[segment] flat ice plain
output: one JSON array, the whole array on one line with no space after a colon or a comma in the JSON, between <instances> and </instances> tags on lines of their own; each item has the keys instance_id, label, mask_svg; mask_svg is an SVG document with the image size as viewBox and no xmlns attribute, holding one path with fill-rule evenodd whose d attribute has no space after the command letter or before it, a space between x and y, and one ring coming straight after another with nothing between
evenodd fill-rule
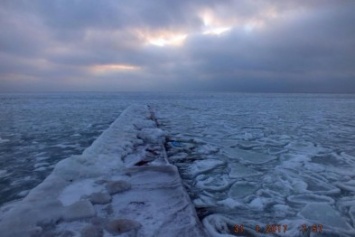
<instances>
[{"instance_id":1,"label":"flat ice plain","mask_svg":"<svg viewBox=\"0 0 355 237\"><path fill-rule=\"evenodd\" d=\"M115 106L123 109L133 102L141 104L150 104L155 110L160 130L167 138L165 145L168 160L178 168L183 182L205 230L212 236L355 236L355 144L355 99L354 95L268 94L227 94L210 93L186 94L158 94L134 95ZM71 190L78 190L85 195L102 190L91 179L63 191L60 201L66 205L72 205L80 198ZM34 169L53 166L56 162L44 157L52 155L48 152L44 154L36 154ZM14 179L12 166L2 165L0 175L0 181ZM33 180L33 172L11 181L14 186ZM275 230L271 233L265 233L268 225L287 225L287 232ZM68 137L73 140L65 145L67 147L84 138L78 130ZM1 134L0 150L12 141L13 137ZM129 159L122 162L126 165L131 165L140 160L138 155L128 155ZM57 139L56 151L68 149L60 145L65 139ZM310 229L303 229L304 225L309 227L322 225L322 232ZM101 196L94 195L93 199L101 201L110 199L107 195ZM17 203L4 204L1 209L3 213ZM235 225L243 225L243 233L236 233ZM111 94L103 99L113 104L118 101L110 99ZM74 118L80 126L80 116ZM26 196L26 190L17 189ZM136 226L136 222L131 222L131 226ZM82 174L89 171L82 169ZM83 202L78 205L88 206ZM95 132L95 126L90 128ZM12 153L6 150L4 154ZM23 152L21 157L27 157ZM106 110L113 112L113 108ZM35 173L45 172L39 170Z\"/></svg>"}]
</instances>

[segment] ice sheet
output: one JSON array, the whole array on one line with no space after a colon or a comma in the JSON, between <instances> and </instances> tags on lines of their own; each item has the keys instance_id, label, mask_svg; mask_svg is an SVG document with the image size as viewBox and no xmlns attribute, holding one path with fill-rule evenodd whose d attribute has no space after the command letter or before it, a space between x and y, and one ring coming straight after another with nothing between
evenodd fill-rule
<instances>
[{"instance_id":1,"label":"ice sheet","mask_svg":"<svg viewBox=\"0 0 355 237\"><path fill-rule=\"evenodd\" d=\"M194 162L188 167L188 171L191 175L195 176L201 173L203 173L211 170L217 167L217 166L221 166L225 164L223 161L214 159L207 159L203 160L198 160Z\"/></svg>"},{"instance_id":2,"label":"ice sheet","mask_svg":"<svg viewBox=\"0 0 355 237\"><path fill-rule=\"evenodd\" d=\"M352 231L350 230L352 230L351 226L347 224L345 220L341 217L337 211L328 204L322 203L312 203L308 204L301 210L300 215L309 220L314 221L318 223L322 223L324 226L328 226L336 228L340 230ZM355 234L354 230L352 232Z\"/></svg>"},{"instance_id":3,"label":"ice sheet","mask_svg":"<svg viewBox=\"0 0 355 237\"><path fill-rule=\"evenodd\" d=\"M170 141L184 141L184 145L180 147L167 146L169 158L179 168L186 187L192 197L205 226L213 236L234 236L233 225L250 223L251 219L261 226L265 226L269 223L288 224L288 232L267 236L290 236L295 237L300 235L300 225L305 224L312 225L316 220L307 220L299 214L306 205L319 204L330 205L342 220L350 227L349 231L325 224L324 236L352 236L354 228L349 203L353 203L355 159L355 150L349 139L353 137L355 125L352 118L355 114L346 104L355 106L354 97L338 101L331 96L314 101L315 97L274 95L270 96L258 95L253 96L229 94L217 96L212 100L203 100L192 103L179 102L179 106L166 108L161 105L160 119L169 136ZM212 159L224 161L226 165L212 167L208 171L192 175L189 171L196 161ZM244 236L263 236L249 230ZM307 233L311 236L319 236L314 233ZM185 108L194 107L193 111ZM330 106L336 104L340 107Z\"/></svg>"}]
</instances>

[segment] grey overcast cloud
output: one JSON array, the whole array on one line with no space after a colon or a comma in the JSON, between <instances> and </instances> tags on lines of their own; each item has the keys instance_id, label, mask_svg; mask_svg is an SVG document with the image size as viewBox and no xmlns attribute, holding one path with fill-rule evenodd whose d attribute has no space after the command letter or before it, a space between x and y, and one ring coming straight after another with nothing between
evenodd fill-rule
<instances>
[{"instance_id":1,"label":"grey overcast cloud","mask_svg":"<svg viewBox=\"0 0 355 237\"><path fill-rule=\"evenodd\" d=\"M50 0L2 0L0 6L0 92L33 91L223 91L250 92L310 92L355 93L355 0L227 0L223 1L201 0L192 1L144 0L104 0Z\"/></svg>"}]
</instances>

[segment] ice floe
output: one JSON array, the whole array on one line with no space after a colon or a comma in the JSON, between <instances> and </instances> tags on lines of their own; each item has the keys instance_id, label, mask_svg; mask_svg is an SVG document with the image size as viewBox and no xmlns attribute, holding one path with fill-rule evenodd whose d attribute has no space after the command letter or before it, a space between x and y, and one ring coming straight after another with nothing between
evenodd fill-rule
<instances>
[{"instance_id":1,"label":"ice floe","mask_svg":"<svg viewBox=\"0 0 355 237\"><path fill-rule=\"evenodd\" d=\"M333 207L328 204L324 203L311 203L309 204L308 204L303 208L299 214L303 217L316 223L320 223L324 226L326 226L336 228L342 231L344 230L347 231L351 231L352 227L345 221Z\"/></svg>"},{"instance_id":2,"label":"ice floe","mask_svg":"<svg viewBox=\"0 0 355 237\"><path fill-rule=\"evenodd\" d=\"M346 182L339 182L335 183L335 185L344 190L348 191L355 192L355 180L350 180Z\"/></svg>"},{"instance_id":3,"label":"ice floe","mask_svg":"<svg viewBox=\"0 0 355 237\"><path fill-rule=\"evenodd\" d=\"M229 191L229 196L234 199L238 199L243 198L254 193L259 187L256 183L243 181L237 181L239 182L235 182L231 187Z\"/></svg>"},{"instance_id":4,"label":"ice floe","mask_svg":"<svg viewBox=\"0 0 355 237\"><path fill-rule=\"evenodd\" d=\"M240 160L241 163L248 164L263 164L271 161L277 158L276 156L272 156L267 154L262 154L257 152L244 150L235 148L226 148L225 150L226 154L232 158Z\"/></svg>"},{"instance_id":5,"label":"ice floe","mask_svg":"<svg viewBox=\"0 0 355 237\"><path fill-rule=\"evenodd\" d=\"M287 198L288 201L292 203L300 204L319 203L324 203L333 204L334 202L335 201L331 198L330 197L313 194L300 194L298 195L292 195L288 197Z\"/></svg>"},{"instance_id":6,"label":"ice floe","mask_svg":"<svg viewBox=\"0 0 355 237\"><path fill-rule=\"evenodd\" d=\"M261 175L262 173L257 171L253 169L248 167L245 165L238 163L230 163L229 165L230 169L229 176L231 178L241 178L251 176Z\"/></svg>"},{"instance_id":7,"label":"ice floe","mask_svg":"<svg viewBox=\"0 0 355 237\"><path fill-rule=\"evenodd\" d=\"M230 182L226 176L227 175L208 177L208 175L202 175L204 174L200 175L195 179L197 180L196 187L206 190L215 191L219 191L227 189L229 186Z\"/></svg>"},{"instance_id":8,"label":"ice floe","mask_svg":"<svg viewBox=\"0 0 355 237\"><path fill-rule=\"evenodd\" d=\"M203 173L211 170L217 167L217 166L221 166L225 164L225 162L220 160L214 159L206 159L204 160L197 160L191 164L188 168L188 172L192 175L195 176L201 173Z\"/></svg>"}]
</instances>

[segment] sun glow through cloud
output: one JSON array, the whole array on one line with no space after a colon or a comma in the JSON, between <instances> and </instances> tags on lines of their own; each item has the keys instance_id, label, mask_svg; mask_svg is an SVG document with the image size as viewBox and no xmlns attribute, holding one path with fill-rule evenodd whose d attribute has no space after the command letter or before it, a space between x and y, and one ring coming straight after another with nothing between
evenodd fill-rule
<instances>
[{"instance_id":1,"label":"sun glow through cloud","mask_svg":"<svg viewBox=\"0 0 355 237\"><path fill-rule=\"evenodd\" d=\"M136 71L141 69L140 67L132 65L120 64L105 64L103 65L95 65L90 67L90 71L95 74L102 74L118 72L131 71Z\"/></svg>"},{"instance_id":2,"label":"sun glow through cloud","mask_svg":"<svg viewBox=\"0 0 355 237\"><path fill-rule=\"evenodd\" d=\"M199 16L203 23L203 29L202 34L207 35L220 35L232 29L232 27L230 26L226 26L226 23L218 19L217 18L213 13L213 12L209 10L205 10L201 12L200 12Z\"/></svg>"},{"instance_id":3,"label":"sun glow through cloud","mask_svg":"<svg viewBox=\"0 0 355 237\"><path fill-rule=\"evenodd\" d=\"M215 28L209 29L203 32L203 34L210 34L219 35L226 32L231 30L231 27L219 27Z\"/></svg>"},{"instance_id":4,"label":"sun glow through cloud","mask_svg":"<svg viewBox=\"0 0 355 237\"><path fill-rule=\"evenodd\" d=\"M261 28L265 26L269 20L280 17L280 14L273 8L269 8L260 12L259 16L250 18L239 18L236 16L224 16L223 14L215 12L211 9L204 9L199 12L198 16L203 24L201 32L205 35L220 35L233 29L240 29L248 33Z\"/></svg>"},{"instance_id":5,"label":"sun glow through cloud","mask_svg":"<svg viewBox=\"0 0 355 237\"><path fill-rule=\"evenodd\" d=\"M149 44L156 46L162 47L171 45L172 46L181 46L187 37L187 34L181 34L177 35L173 35L166 37L162 37L150 38L147 40Z\"/></svg>"},{"instance_id":6,"label":"sun glow through cloud","mask_svg":"<svg viewBox=\"0 0 355 237\"><path fill-rule=\"evenodd\" d=\"M133 30L134 34L139 38L144 45L159 46L157 47L173 46L177 47L178 46L182 46L184 42L188 36L188 33L179 31L174 31L162 29L157 30L143 29L139 29L139 28Z\"/></svg>"}]
</instances>

